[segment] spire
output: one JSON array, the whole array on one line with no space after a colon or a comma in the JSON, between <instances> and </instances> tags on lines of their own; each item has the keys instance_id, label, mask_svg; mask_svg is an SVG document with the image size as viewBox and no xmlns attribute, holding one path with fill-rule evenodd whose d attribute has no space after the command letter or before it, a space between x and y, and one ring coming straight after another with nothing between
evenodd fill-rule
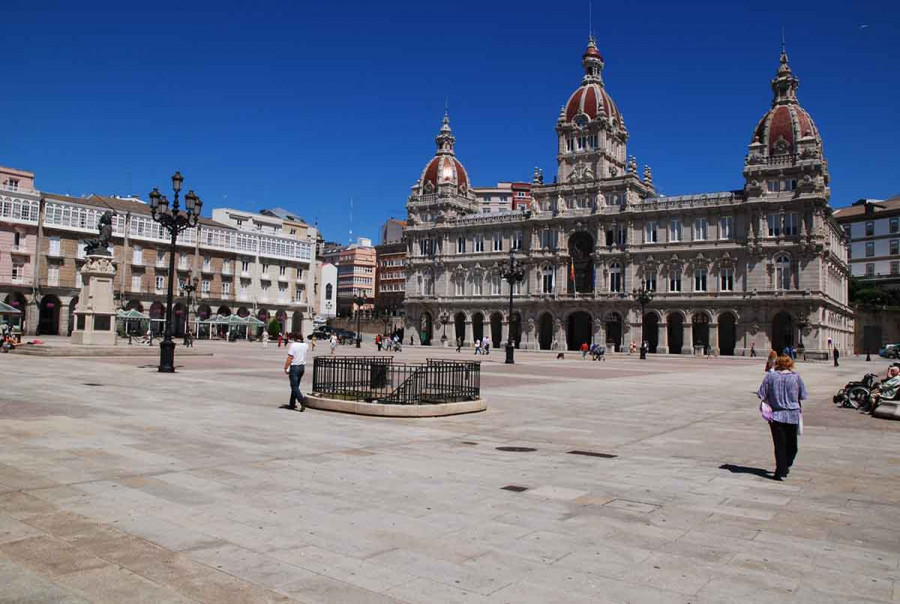
<instances>
[{"instance_id":1,"label":"spire","mask_svg":"<svg viewBox=\"0 0 900 604\"><path fill-rule=\"evenodd\" d=\"M799 85L799 80L794 75L789 65L789 61L784 40L784 35L782 31L782 46L776 78L771 81L772 90L774 92L773 105L781 104L796 103L796 90Z\"/></svg>"},{"instance_id":2,"label":"spire","mask_svg":"<svg viewBox=\"0 0 900 604\"><path fill-rule=\"evenodd\" d=\"M455 138L452 133L450 126L449 114L447 109L445 106L445 112L439 134L437 135L435 139L437 146L437 155L454 155L454 150Z\"/></svg>"},{"instance_id":3,"label":"spire","mask_svg":"<svg viewBox=\"0 0 900 604\"><path fill-rule=\"evenodd\" d=\"M602 71L604 67L604 60L597 48L596 41L592 33L588 39L588 43L585 51L583 55L582 63L585 73L582 84L595 83L603 85L602 76Z\"/></svg>"}]
</instances>

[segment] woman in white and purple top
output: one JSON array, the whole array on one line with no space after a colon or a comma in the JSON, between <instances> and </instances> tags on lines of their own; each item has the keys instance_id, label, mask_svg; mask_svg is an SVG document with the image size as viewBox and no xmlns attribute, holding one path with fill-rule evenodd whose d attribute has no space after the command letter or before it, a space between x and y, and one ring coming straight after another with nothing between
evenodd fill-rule
<instances>
[{"instance_id":1,"label":"woman in white and purple top","mask_svg":"<svg viewBox=\"0 0 900 604\"><path fill-rule=\"evenodd\" d=\"M758 391L758 396L772 408L772 418L769 422L773 440L776 461L775 480L781 480L787 476L797 453L797 441L798 427L801 421L801 401L809 397L801 376L793 371L794 361L787 355L776 358L774 371L767 373Z\"/></svg>"}]
</instances>

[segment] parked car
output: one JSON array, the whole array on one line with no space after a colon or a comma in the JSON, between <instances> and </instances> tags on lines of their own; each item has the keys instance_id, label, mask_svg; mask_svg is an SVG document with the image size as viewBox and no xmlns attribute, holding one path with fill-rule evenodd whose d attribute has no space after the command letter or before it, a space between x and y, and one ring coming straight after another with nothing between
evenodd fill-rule
<instances>
[{"instance_id":1,"label":"parked car","mask_svg":"<svg viewBox=\"0 0 900 604\"><path fill-rule=\"evenodd\" d=\"M879 355L886 358L900 358L900 343L895 344L888 344L883 347L879 350Z\"/></svg>"}]
</instances>

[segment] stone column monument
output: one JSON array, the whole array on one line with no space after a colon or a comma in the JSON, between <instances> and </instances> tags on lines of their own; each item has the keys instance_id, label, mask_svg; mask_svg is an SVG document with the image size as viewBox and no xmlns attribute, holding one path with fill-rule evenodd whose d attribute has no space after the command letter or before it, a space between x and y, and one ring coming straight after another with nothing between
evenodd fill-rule
<instances>
[{"instance_id":1,"label":"stone column monument","mask_svg":"<svg viewBox=\"0 0 900 604\"><path fill-rule=\"evenodd\" d=\"M81 272L83 281L78 304L74 312L76 324L71 336L73 344L113 346L117 344L116 325L117 310L113 296L115 275L116 271L109 245L112 232L112 211L107 211L102 216L98 226L100 233L98 238L87 242L85 249L87 256L86 262Z\"/></svg>"}]
</instances>

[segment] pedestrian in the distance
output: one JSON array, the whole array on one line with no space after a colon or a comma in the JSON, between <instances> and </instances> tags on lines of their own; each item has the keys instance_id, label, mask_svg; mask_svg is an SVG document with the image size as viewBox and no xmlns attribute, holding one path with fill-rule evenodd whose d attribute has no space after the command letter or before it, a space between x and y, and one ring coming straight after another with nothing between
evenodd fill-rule
<instances>
[{"instance_id":1,"label":"pedestrian in the distance","mask_svg":"<svg viewBox=\"0 0 900 604\"><path fill-rule=\"evenodd\" d=\"M583 342L580 348L582 355L583 359L586 359L586 357L589 351L589 346L587 342Z\"/></svg>"},{"instance_id":2,"label":"pedestrian in the distance","mask_svg":"<svg viewBox=\"0 0 900 604\"><path fill-rule=\"evenodd\" d=\"M780 481L787 476L798 452L797 439L798 434L802 429L801 401L809 397L803 381L799 374L793 371L794 361L787 354L776 358L774 371L767 373L757 393L761 402L767 404L770 410L762 412L769 424L773 441L776 464L773 479Z\"/></svg>"},{"instance_id":3,"label":"pedestrian in the distance","mask_svg":"<svg viewBox=\"0 0 900 604\"><path fill-rule=\"evenodd\" d=\"M291 409L296 409L296 402L300 401L300 412L304 411L306 404L306 398L300 390L300 382L305 371L306 356L308 351L308 346L303 340L303 336L298 334L294 338L294 342L289 346L287 357L284 364L284 371L289 376L291 393L287 407Z\"/></svg>"},{"instance_id":4,"label":"pedestrian in the distance","mask_svg":"<svg viewBox=\"0 0 900 604\"><path fill-rule=\"evenodd\" d=\"M269 335L267 331L263 329L262 338L262 347L263 349L267 349L269 340Z\"/></svg>"},{"instance_id":5,"label":"pedestrian in the distance","mask_svg":"<svg viewBox=\"0 0 900 604\"><path fill-rule=\"evenodd\" d=\"M752 359L752 357L756 357L757 355L755 347L755 343L751 343L750 353L749 355Z\"/></svg>"},{"instance_id":6,"label":"pedestrian in the distance","mask_svg":"<svg viewBox=\"0 0 900 604\"><path fill-rule=\"evenodd\" d=\"M475 342L475 350L474 355L478 355L482 354L482 339L476 337Z\"/></svg>"},{"instance_id":7,"label":"pedestrian in the distance","mask_svg":"<svg viewBox=\"0 0 900 604\"><path fill-rule=\"evenodd\" d=\"M281 333L279 333L278 338L278 347L281 348L283 344L284 339L284 335Z\"/></svg>"},{"instance_id":8,"label":"pedestrian in the distance","mask_svg":"<svg viewBox=\"0 0 900 604\"><path fill-rule=\"evenodd\" d=\"M332 334L329 340L331 354L334 355L337 344L338 343L336 334L332 333Z\"/></svg>"},{"instance_id":9,"label":"pedestrian in the distance","mask_svg":"<svg viewBox=\"0 0 900 604\"><path fill-rule=\"evenodd\" d=\"M840 355L839 351L836 346L833 349L833 363L834 367L838 367L839 365L839 359Z\"/></svg>"},{"instance_id":10,"label":"pedestrian in the distance","mask_svg":"<svg viewBox=\"0 0 900 604\"><path fill-rule=\"evenodd\" d=\"M485 336L482 347L483 347L483 354L485 355L489 355L491 346L491 340L486 336Z\"/></svg>"},{"instance_id":11,"label":"pedestrian in the distance","mask_svg":"<svg viewBox=\"0 0 900 604\"><path fill-rule=\"evenodd\" d=\"M457 337L456 340L457 348L456 350L458 354L461 350L462 345L463 341L461 337Z\"/></svg>"}]
</instances>

